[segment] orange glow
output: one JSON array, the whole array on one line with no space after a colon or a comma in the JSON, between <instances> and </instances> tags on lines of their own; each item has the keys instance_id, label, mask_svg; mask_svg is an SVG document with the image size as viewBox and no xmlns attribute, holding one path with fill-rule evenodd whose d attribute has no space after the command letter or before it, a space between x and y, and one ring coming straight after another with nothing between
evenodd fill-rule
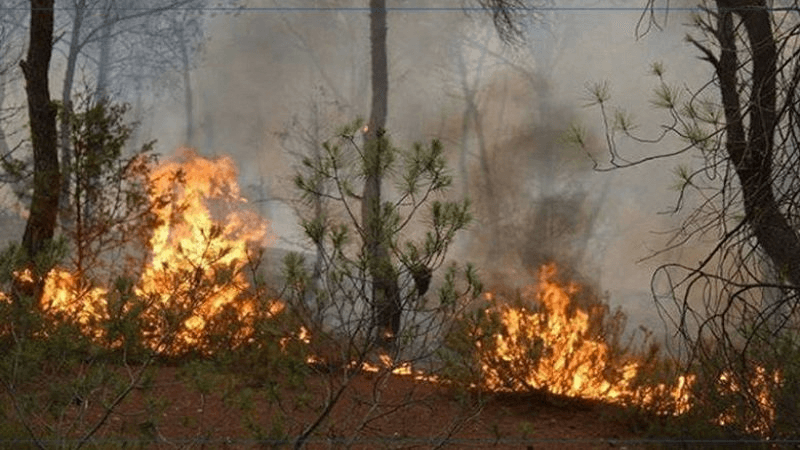
<instances>
[{"instance_id":1,"label":"orange glow","mask_svg":"<svg viewBox=\"0 0 800 450\"><path fill-rule=\"evenodd\" d=\"M781 374L776 371L770 376L762 366L756 366L754 375L748 380L749 388L747 388L748 394L753 398L755 403L754 407L758 413L753 417L757 418L745 424L745 430L750 433L762 434L768 431L775 419L775 407L769 388L770 384L781 384ZM730 372L726 371L719 376L719 385L723 394L732 394L741 393L743 389ZM735 413L734 408L730 407L720 415L717 421L720 425L728 425L734 421ZM769 377L773 378L770 383Z\"/></svg>"},{"instance_id":2,"label":"orange glow","mask_svg":"<svg viewBox=\"0 0 800 450\"><path fill-rule=\"evenodd\" d=\"M100 338L104 336L104 328L98 324L102 321L109 320L106 305L106 290L102 288L88 285L82 282L80 278L63 269L55 268L49 272L45 281L44 292L41 301L44 310L56 316L65 315L75 320L80 327L83 333L95 338Z\"/></svg>"},{"instance_id":3,"label":"orange glow","mask_svg":"<svg viewBox=\"0 0 800 450\"><path fill-rule=\"evenodd\" d=\"M211 159L201 157L192 150L182 149L177 158L158 165L149 177L151 201L158 216L147 249L148 260L135 286L134 293L148 306L139 314L146 328L143 332L145 343L158 352L172 354L190 349L204 352L203 339L208 323L226 311L233 311L238 327L232 342L244 342L257 307L266 308L266 316L274 316L283 310L284 304L277 300L259 306L244 273L245 265L254 258L252 249L265 243L267 236L267 224L262 218L243 208L246 199L241 197L233 159L226 157ZM68 317L75 321L88 336L103 338L103 327L97 324L108 319L108 290L91 285L81 277L61 268L55 268L48 274L41 303L43 310L55 318ZM30 278L29 274L19 273L20 279Z\"/></svg>"},{"instance_id":4,"label":"orange glow","mask_svg":"<svg viewBox=\"0 0 800 450\"><path fill-rule=\"evenodd\" d=\"M230 305L236 310L239 321L248 322L254 310L254 299L242 296L249 288L242 269L251 258L250 245L263 243L267 233L266 223L255 214L241 209L246 200L241 197L236 178L237 174L233 160L228 157L209 159L197 155L193 150L182 149L179 161L164 162L151 174L150 182L153 189L152 202L169 195L173 201L158 210L159 224L153 232L150 242L152 260L142 275L136 291L140 297L155 301L171 310L180 312L184 329L171 346L173 351L196 347L201 340L208 320ZM154 347L173 324L162 322L148 335ZM155 308L151 320L159 322Z\"/></svg>"},{"instance_id":5,"label":"orange glow","mask_svg":"<svg viewBox=\"0 0 800 450\"><path fill-rule=\"evenodd\" d=\"M429 375L422 371L414 369L410 362L397 363L388 355L383 353L378 356L380 362L375 364L366 361L361 364L361 371L376 373L389 372L394 375L413 377L415 380L431 382L439 382L438 376Z\"/></svg>"},{"instance_id":6,"label":"orange glow","mask_svg":"<svg viewBox=\"0 0 800 450\"><path fill-rule=\"evenodd\" d=\"M489 293L484 296L490 302L490 310L499 313L500 329L484 349L478 340L477 348L483 373L484 387L496 391L543 390L554 394L628 404L646 404L657 400L659 412L677 414L688 410L688 392L694 378L680 377L674 386L638 387L634 382L641 364L634 360L621 360L612 356L612 350L604 340L591 331L592 318L589 313L571 304L571 298L580 288L574 284L562 286L555 282L556 266L552 264L541 267L537 286L527 286L520 295L532 309L525 306L513 306L500 302L496 294Z\"/></svg>"}]
</instances>

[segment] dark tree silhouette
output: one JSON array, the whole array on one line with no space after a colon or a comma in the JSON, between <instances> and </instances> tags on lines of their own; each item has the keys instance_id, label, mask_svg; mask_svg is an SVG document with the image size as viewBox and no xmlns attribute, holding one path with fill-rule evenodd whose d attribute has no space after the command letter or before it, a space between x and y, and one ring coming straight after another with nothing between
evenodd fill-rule
<instances>
[{"instance_id":1,"label":"dark tree silhouette","mask_svg":"<svg viewBox=\"0 0 800 450\"><path fill-rule=\"evenodd\" d=\"M31 205L22 244L32 262L54 236L58 209L60 176L56 140L56 107L51 101L48 84L48 74L53 45L54 0L31 0L31 15L30 40L26 59L20 62L23 73L25 77L34 161L34 187ZM41 275L34 273L34 277Z\"/></svg>"},{"instance_id":2,"label":"dark tree silhouette","mask_svg":"<svg viewBox=\"0 0 800 450\"><path fill-rule=\"evenodd\" d=\"M697 264L672 263L661 266L653 276L653 294L667 324L679 332L688 364L696 363L713 380L723 372L734 379L739 404L734 422L746 431L756 430L776 436L797 435L797 403L800 387L798 360L800 320L796 311L800 292L800 143L797 89L800 78L800 62L794 38L800 30L797 1L771 2L764 0L711 0L703 2L692 20L695 31L687 38L713 70L711 79L696 91L667 83L663 64L653 64L653 73L659 80L653 104L666 110L669 118L656 138L639 137L627 114L611 108L607 84L598 84L590 90L603 115L608 153L607 162L594 161L598 170L614 170L687 154L700 156L700 165L678 167L680 186L676 211L689 210L668 249L713 237L714 245ZM677 136L685 145L661 154L634 157L623 150L625 138L638 145L663 141L668 136ZM764 410L757 387L766 385L780 402L772 412ZM650 0L644 17L655 21L655 1ZM768 369L785 377L771 376L769 383L763 376ZM585 146L585 140L579 135L576 141Z\"/></svg>"}]
</instances>

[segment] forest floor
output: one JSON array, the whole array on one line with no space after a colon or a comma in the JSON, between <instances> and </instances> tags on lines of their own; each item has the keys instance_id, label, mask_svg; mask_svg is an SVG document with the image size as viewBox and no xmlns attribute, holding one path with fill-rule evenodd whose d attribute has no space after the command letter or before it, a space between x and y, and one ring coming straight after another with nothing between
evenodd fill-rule
<instances>
[{"instance_id":1,"label":"forest floor","mask_svg":"<svg viewBox=\"0 0 800 450\"><path fill-rule=\"evenodd\" d=\"M307 448L408 449L454 448L537 449L640 448L631 427L631 412L617 406L582 400L540 395L501 394L482 398L475 394L448 388L437 383L400 375L365 373L356 377L350 382L337 403L307 443ZM98 436L99 447L126 439L126 448L292 448L290 442L319 417L324 400L342 381L334 374L317 374L300 381L263 385L232 382L230 377L193 373L184 369L160 367L147 389L135 391L111 416Z\"/></svg>"}]
</instances>

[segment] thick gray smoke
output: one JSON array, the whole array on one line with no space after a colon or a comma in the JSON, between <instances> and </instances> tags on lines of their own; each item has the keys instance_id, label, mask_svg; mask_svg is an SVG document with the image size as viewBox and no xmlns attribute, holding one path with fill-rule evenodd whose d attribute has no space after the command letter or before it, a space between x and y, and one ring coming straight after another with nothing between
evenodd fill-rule
<instances>
[{"instance_id":1,"label":"thick gray smoke","mask_svg":"<svg viewBox=\"0 0 800 450\"><path fill-rule=\"evenodd\" d=\"M633 36L642 11L613 8L622 2L557 2L560 7L537 16L523 45L512 49L499 41L487 17L454 9L434 9L432 2L389 2L391 7L407 8L389 12L390 91L388 128L396 144L402 146L439 137L446 146L456 179L451 195L468 195L474 200L477 220L452 257L477 262L485 275L505 277L505 281L525 282L539 264L553 260L609 292L610 303L622 305L635 322L657 323L649 293L650 273L664 258L691 257L674 253L637 263L663 245L666 238L653 233L674 227L678 218L657 214L669 208L674 198L672 169L679 161L664 161L611 173L594 172L589 158L560 139L573 122L585 124L594 155L602 159L605 145L598 111L584 109L586 83L608 79L615 104L627 105L644 133L657 133L663 116L652 112L648 103L655 81L646 75L651 62L662 61L676 84L700 81L709 69L695 59L693 50L683 42L685 13L671 12L667 28L637 40ZM208 42L192 74L196 147L204 155L231 154L240 164L240 182L259 211L271 220L277 246L296 249L301 241L293 209L283 200L291 199L292 152L302 152L308 141L297 140L297 131L314 129L319 139L331 138L337 127L369 114L369 49L368 14L364 9L290 10L288 2L280 2L282 10L250 6L238 15L221 15L208 22ZM138 140L159 139L158 150L166 155L182 143L186 109L178 97L154 100ZM364 7L364 1L315 2L321 6ZM661 152L663 147L627 148L635 155Z\"/></svg>"}]
</instances>

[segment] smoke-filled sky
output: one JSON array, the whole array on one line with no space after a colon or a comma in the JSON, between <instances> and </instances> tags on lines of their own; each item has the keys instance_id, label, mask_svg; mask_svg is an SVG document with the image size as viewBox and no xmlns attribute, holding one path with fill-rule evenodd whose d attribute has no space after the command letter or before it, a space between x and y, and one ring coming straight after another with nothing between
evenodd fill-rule
<instances>
[{"instance_id":1,"label":"smoke-filled sky","mask_svg":"<svg viewBox=\"0 0 800 450\"><path fill-rule=\"evenodd\" d=\"M693 85L702 81L709 71L685 42L687 12L670 11L664 31L655 30L636 40L635 32L643 1L556 1L531 23L524 43L512 48L499 42L489 20L477 12L466 14L458 9L438 10L432 2L390 1L388 5L405 9L389 12L390 90L388 127L395 143L401 146L435 137L442 139L451 154L454 170L458 170L459 152L468 149L471 180L457 179L453 192L460 193L464 182L479 190L478 145L474 124L464 129L466 98L471 91L480 112L483 133L501 186L503 222L521 226L520 246L537 246L536 241L524 245L525 226L533 226L532 212L543 196L564 195L596 212L587 235L578 238L585 248L578 262L610 295L610 303L622 305L634 321L657 325L649 292L650 274L658 264L670 258L692 257L675 252L644 262L636 262L666 244L665 232L677 224L677 218L660 213L669 209L675 200L673 169L680 161L668 160L610 173L593 173L588 157L559 139L571 123L582 123L590 132L590 140L601 157L605 147L598 110L585 108L587 84L607 79L612 89L612 101L633 113L643 133L657 133L664 115L652 109L649 103L656 80L648 74L651 62L662 61L672 83ZM214 128L202 130L207 139L196 142L204 154L231 153L240 161L242 183L264 185L266 196L289 196L285 187L294 161L286 151L298 146L285 136L294 120L307 123L314 103L323 105L320 109L329 136L340 124L369 114L369 71L368 12L356 10L322 11L252 10L233 16L221 16L211 24L205 56L196 71L199 120ZM517 254L498 262L485 261L479 237L465 240L454 256L482 262L485 271L498 269L525 272L514 265L526 257ZM285 246L299 238L291 209L272 201L263 210L273 222L273 231ZM633 156L670 150L670 143L648 147L626 146ZM152 133L168 144L172 124L169 120L158 120L167 127L152 127ZM161 109L161 114L180 122L181 106ZM487 220L480 209L473 231L479 235ZM569 234L558 241L569 247Z\"/></svg>"},{"instance_id":2,"label":"smoke-filled sky","mask_svg":"<svg viewBox=\"0 0 800 450\"><path fill-rule=\"evenodd\" d=\"M666 236L657 234L676 226L678 218L659 213L669 209L675 199L673 169L679 161L667 160L609 173L594 172L589 157L560 139L572 123L580 123L588 130L593 152L602 159L605 146L598 110L585 108L587 84L607 79L612 89L612 101L633 113L642 133L657 133L664 115L653 111L649 103L656 80L648 75L651 62L663 61L672 84L697 86L710 71L683 39L689 17L673 0L664 31L654 30L638 40L635 35L644 0L552 0L548 8L530 19L524 42L511 47L499 41L488 17L477 11L464 13L462 0L389 0L389 133L399 147L438 137L445 144L456 178L451 195L469 194L476 202L476 222L452 257L479 262L485 272L525 273L523 266L553 255L566 260L609 292L611 304L624 306L633 323L657 324L649 291L651 272L665 258L693 258L688 250L636 263L666 243ZM282 200L291 197L291 170L297 159L290 154L305 149L296 134L317 118L321 138L332 138L337 128L355 118L369 116L369 33L366 0L347 0L324 2L250 0L238 14L221 14L205 22L207 41L192 71L195 132L194 146L204 155L230 154L238 161L242 186L259 210L270 219L277 246L294 247L300 240L295 215ZM158 139L158 151L167 154L182 143L186 113L180 94L156 101L142 125L143 137ZM496 206L494 222L511 231L501 243L505 254L494 261L486 260L490 204ZM672 142L654 146L624 147L633 156L669 151ZM464 119L469 100L477 109L480 122ZM491 178L497 199L486 199L485 177ZM482 153L491 166L488 176L479 164ZM559 234L544 229L561 224L567 232ZM328 4L341 8L307 9ZM542 208L547 208L549 222L542 219Z\"/></svg>"}]
</instances>

